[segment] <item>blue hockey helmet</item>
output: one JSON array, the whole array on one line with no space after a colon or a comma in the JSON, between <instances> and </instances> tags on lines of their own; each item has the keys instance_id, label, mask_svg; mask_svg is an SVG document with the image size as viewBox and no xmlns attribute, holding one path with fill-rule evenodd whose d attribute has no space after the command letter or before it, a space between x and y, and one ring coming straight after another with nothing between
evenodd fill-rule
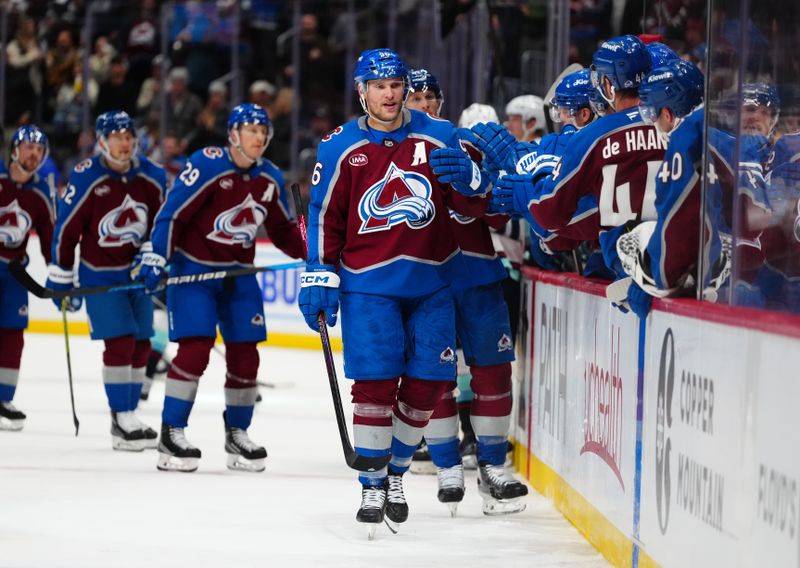
<instances>
[{"instance_id":1,"label":"blue hockey helmet","mask_svg":"<svg viewBox=\"0 0 800 568\"><path fill-rule=\"evenodd\" d=\"M581 69L564 77L559 83L556 88L554 97L550 102L550 115L553 122L561 122L560 109L567 109L573 117L580 108L590 108L590 103L589 94L593 89L589 75L589 69Z\"/></svg>"},{"instance_id":2,"label":"blue hockey helmet","mask_svg":"<svg viewBox=\"0 0 800 568\"><path fill-rule=\"evenodd\" d=\"M742 105L762 106L767 107L774 116L780 111L780 99L776 87L772 85L762 82L756 82L752 83L744 83L742 86Z\"/></svg>"},{"instance_id":3,"label":"blue hockey helmet","mask_svg":"<svg viewBox=\"0 0 800 568\"><path fill-rule=\"evenodd\" d=\"M380 48L364 51L358 58L354 71L354 80L357 85L365 85L369 80L384 79L398 77L403 79L406 83L408 89L408 67L399 55L393 50L386 48Z\"/></svg>"},{"instance_id":4,"label":"blue hockey helmet","mask_svg":"<svg viewBox=\"0 0 800 568\"><path fill-rule=\"evenodd\" d=\"M10 142L10 155L12 162L16 163L22 170L29 174L33 174L45 161L49 153L49 144L48 139L44 131L36 125L26 125L16 129L12 135ZM42 157L38 165L31 171L23 167L19 160L19 146L24 143L31 143L43 145L43 152Z\"/></svg>"},{"instance_id":5,"label":"blue hockey helmet","mask_svg":"<svg viewBox=\"0 0 800 568\"><path fill-rule=\"evenodd\" d=\"M228 133L228 141L233 146L245 157L254 162L261 156L268 146L273 135L273 127L266 110L259 105L251 103L244 103L238 105L231 110L227 123ZM241 144L241 140L237 131L243 124L265 125L267 131L264 145L259 155L254 158L245 154Z\"/></svg>"},{"instance_id":6,"label":"blue hockey helmet","mask_svg":"<svg viewBox=\"0 0 800 568\"><path fill-rule=\"evenodd\" d=\"M631 89L637 88L651 68L651 58L644 43L637 37L630 34L613 38L606 41L594 52L590 75L593 86L605 96L602 90L603 78L608 78L614 90ZM606 99L610 102L613 98L613 93L611 98Z\"/></svg>"},{"instance_id":7,"label":"blue hockey helmet","mask_svg":"<svg viewBox=\"0 0 800 568\"><path fill-rule=\"evenodd\" d=\"M135 137L136 133L133 121L126 111L118 110L101 113L96 120L95 131L98 139L102 138L106 138L111 134L115 132L130 131Z\"/></svg>"},{"instance_id":8,"label":"blue hockey helmet","mask_svg":"<svg viewBox=\"0 0 800 568\"><path fill-rule=\"evenodd\" d=\"M437 99L442 100L443 96L441 88L438 81L434 75L425 69L410 69L408 73L409 89L410 92L423 92L430 91L434 93Z\"/></svg>"},{"instance_id":9,"label":"blue hockey helmet","mask_svg":"<svg viewBox=\"0 0 800 568\"><path fill-rule=\"evenodd\" d=\"M644 81L639 88L639 109L642 119L649 124L655 123L662 109L668 107L677 118L683 118L702 102L704 91L704 78L697 66L690 62L677 59L655 68L646 76Z\"/></svg>"},{"instance_id":10,"label":"blue hockey helmet","mask_svg":"<svg viewBox=\"0 0 800 568\"><path fill-rule=\"evenodd\" d=\"M608 112L610 105L596 88L592 88L589 93L590 106L593 112L598 116L605 116Z\"/></svg>"},{"instance_id":11,"label":"blue hockey helmet","mask_svg":"<svg viewBox=\"0 0 800 568\"><path fill-rule=\"evenodd\" d=\"M680 59L679 55L665 44L658 42L652 42L647 44L646 43L646 48L651 58L652 63L651 67L654 68L663 66L666 62Z\"/></svg>"}]
</instances>

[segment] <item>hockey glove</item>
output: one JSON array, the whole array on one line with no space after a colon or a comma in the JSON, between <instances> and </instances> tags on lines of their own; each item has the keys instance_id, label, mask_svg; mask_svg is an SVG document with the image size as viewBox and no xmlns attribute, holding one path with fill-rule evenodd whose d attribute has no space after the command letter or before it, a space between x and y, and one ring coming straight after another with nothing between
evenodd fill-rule
<instances>
[{"instance_id":1,"label":"hockey glove","mask_svg":"<svg viewBox=\"0 0 800 568\"><path fill-rule=\"evenodd\" d=\"M139 250L136 254L131 264L130 271L130 278L135 281L137 280L142 267L142 261L144 254L153 252L152 243L148 241L142 244Z\"/></svg>"},{"instance_id":2,"label":"hockey glove","mask_svg":"<svg viewBox=\"0 0 800 568\"><path fill-rule=\"evenodd\" d=\"M492 190L489 207L489 212L523 216L527 211L527 191L531 187L532 179L530 175L507 175L498 179Z\"/></svg>"},{"instance_id":3,"label":"hockey glove","mask_svg":"<svg viewBox=\"0 0 800 568\"><path fill-rule=\"evenodd\" d=\"M339 286L340 280L335 271L335 267L331 265L308 265L306 271L301 274L300 278L301 288L298 300L299 307L307 324L312 331L319 332L318 313L325 312L327 326L335 326L338 317L339 299Z\"/></svg>"},{"instance_id":4,"label":"hockey glove","mask_svg":"<svg viewBox=\"0 0 800 568\"><path fill-rule=\"evenodd\" d=\"M450 148L437 148L430 152L430 165L441 183L449 183L455 190L464 195L471 196L485 193L490 183L488 175L484 175L478 165L470 159L468 155L461 150Z\"/></svg>"},{"instance_id":5,"label":"hockey glove","mask_svg":"<svg viewBox=\"0 0 800 568\"><path fill-rule=\"evenodd\" d=\"M642 319L646 319L647 316L651 308L652 296L643 290L639 285L632 281L628 290L628 304L633 312Z\"/></svg>"},{"instance_id":6,"label":"hockey glove","mask_svg":"<svg viewBox=\"0 0 800 568\"><path fill-rule=\"evenodd\" d=\"M67 270L55 264L48 265L48 277L45 286L50 289L59 291L66 290L70 290L74 288L74 276L72 270ZM76 312L81 308L83 301L83 297L67 297L65 298L52 298L53 302L60 311L62 304L62 300L66 300L66 310L72 312Z\"/></svg>"},{"instance_id":7,"label":"hockey glove","mask_svg":"<svg viewBox=\"0 0 800 568\"><path fill-rule=\"evenodd\" d=\"M487 169L494 170L502 169L507 160L509 152L511 152L517 141L511 133L504 127L495 123L479 123L472 127L472 132L476 135L477 139L475 143L479 150L484 154L486 162L484 164Z\"/></svg>"},{"instance_id":8,"label":"hockey glove","mask_svg":"<svg viewBox=\"0 0 800 568\"><path fill-rule=\"evenodd\" d=\"M154 293L164 288L166 275L166 259L162 256L153 252L146 252L142 254L141 263L137 276L138 280L144 283L146 293Z\"/></svg>"}]
</instances>

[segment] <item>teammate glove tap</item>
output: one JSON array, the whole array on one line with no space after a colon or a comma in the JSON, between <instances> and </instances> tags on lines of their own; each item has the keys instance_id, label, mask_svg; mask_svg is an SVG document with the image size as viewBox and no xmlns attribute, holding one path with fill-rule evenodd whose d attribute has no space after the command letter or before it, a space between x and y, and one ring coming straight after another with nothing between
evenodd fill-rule
<instances>
[{"instance_id":1,"label":"teammate glove tap","mask_svg":"<svg viewBox=\"0 0 800 568\"><path fill-rule=\"evenodd\" d=\"M318 321L318 313L325 312L327 326L335 326L338 317L339 299L339 286L340 280L335 271L335 267L331 265L308 265L306 271L302 273L300 278L301 286L298 302L305 320L310 329L316 332L320 331Z\"/></svg>"},{"instance_id":2,"label":"teammate glove tap","mask_svg":"<svg viewBox=\"0 0 800 568\"><path fill-rule=\"evenodd\" d=\"M430 153L430 164L439 180L444 183L449 183L459 193L470 196L477 194L482 194L486 192L490 184L489 176L484 173L476 163L472 161L466 153L459 149L449 148L437 148Z\"/></svg>"},{"instance_id":3,"label":"teammate glove tap","mask_svg":"<svg viewBox=\"0 0 800 568\"><path fill-rule=\"evenodd\" d=\"M166 275L166 259L162 256L153 252L144 252L142 255L137 277L140 281L144 283L146 292L151 293L157 292L165 286L164 280Z\"/></svg>"},{"instance_id":4,"label":"teammate glove tap","mask_svg":"<svg viewBox=\"0 0 800 568\"><path fill-rule=\"evenodd\" d=\"M50 289L60 291L74 289L74 279L72 270L67 270L55 264L48 265L48 277L45 286ZM83 297L66 297L66 310L72 312L77 312L81 308L83 301ZM53 302L60 311L62 306L62 298L52 298Z\"/></svg>"},{"instance_id":5,"label":"teammate glove tap","mask_svg":"<svg viewBox=\"0 0 800 568\"><path fill-rule=\"evenodd\" d=\"M530 175L522 175L515 174L504 176L498 179L492 190L489 207L489 212L513 215L521 215L527 210L526 201L527 189L532 185L532 179Z\"/></svg>"},{"instance_id":6,"label":"teammate glove tap","mask_svg":"<svg viewBox=\"0 0 800 568\"><path fill-rule=\"evenodd\" d=\"M513 148L518 142L511 133L504 127L495 123L478 123L470 129L477 137L475 144L480 151L485 155L485 168L492 170L498 170L503 168Z\"/></svg>"}]
</instances>

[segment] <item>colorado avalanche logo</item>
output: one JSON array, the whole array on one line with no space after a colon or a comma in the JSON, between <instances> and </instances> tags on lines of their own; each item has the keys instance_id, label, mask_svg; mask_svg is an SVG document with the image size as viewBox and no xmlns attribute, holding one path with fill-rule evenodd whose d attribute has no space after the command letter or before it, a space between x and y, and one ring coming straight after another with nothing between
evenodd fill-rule
<instances>
[{"instance_id":1,"label":"colorado avalanche logo","mask_svg":"<svg viewBox=\"0 0 800 568\"><path fill-rule=\"evenodd\" d=\"M5 247L13 249L19 247L25 239L28 232L32 226L32 218L25 210L20 207L16 199L15 199L6 206L0 208L0 241Z\"/></svg>"},{"instance_id":2,"label":"colorado avalanche logo","mask_svg":"<svg viewBox=\"0 0 800 568\"><path fill-rule=\"evenodd\" d=\"M429 180L419 173L401 170L392 162L384 178L369 188L359 202L359 214L363 222L359 230L360 234L391 229L394 225L405 223L412 229L419 229L428 225L434 217L435 209L431 199L432 191Z\"/></svg>"},{"instance_id":3,"label":"colorado avalanche logo","mask_svg":"<svg viewBox=\"0 0 800 568\"><path fill-rule=\"evenodd\" d=\"M249 193L243 202L219 214L214 221L214 230L206 236L214 241L229 245L235 245L239 244L246 248L253 246L258 228L263 222L267 216L267 210L253 199Z\"/></svg>"},{"instance_id":4,"label":"colorado avalanche logo","mask_svg":"<svg viewBox=\"0 0 800 568\"><path fill-rule=\"evenodd\" d=\"M148 217L148 206L133 199L130 195L126 195L122 205L108 212L100 221L98 225L98 244L103 247L117 247L129 244L140 246L147 231Z\"/></svg>"}]
</instances>

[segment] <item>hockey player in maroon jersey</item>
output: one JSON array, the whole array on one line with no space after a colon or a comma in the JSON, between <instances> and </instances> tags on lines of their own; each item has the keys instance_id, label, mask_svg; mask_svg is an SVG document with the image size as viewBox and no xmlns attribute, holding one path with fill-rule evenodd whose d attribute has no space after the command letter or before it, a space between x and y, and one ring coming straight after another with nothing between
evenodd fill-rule
<instances>
[{"instance_id":1,"label":"hockey player in maroon jersey","mask_svg":"<svg viewBox=\"0 0 800 568\"><path fill-rule=\"evenodd\" d=\"M307 271L301 276L300 308L310 328L318 331L317 315L323 311L330 326L336 323L340 302L342 311L345 375L354 381L352 392L354 407L354 446L362 456L392 456L387 470L361 473L362 501L356 520L369 524L371 531L386 518L395 523L405 522L409 513L401 482L434 408L455 377L455 316L449 283L464 267L452 230L448 208L470 216L481 216L487 200L479 195L488 185L479 175L465 183L441 184L434 175L428 159L432 148L460 146L455 130L450 122L402 109L407 90L406 65L395 52L385 48L362 52L354 72L355 86L366 115L340 126L321 141L312 180L308 236L309 246Z\"/></svg>"},{"instance_id":2,"label":"hockey player in maroon jersey","mask_svg":"<svg viewBox=\"0 0 800 568\"><path fill-rule=\"evenodd\" d=\"M45 260L49 263L54 217L51 190L43 179L35 174L48 155L48 141L44 131L32 124L18 128L11 137L11 159L8 171L0 161L0 430L21 430L27 416L12 404L16 390L24 341L23 333L28 324L28 293L9 273L8 266L11 261L27 262L26 250L29 232L36 229L40 242L40 247Z\"/></svg>"},{"instance_id":3,"label":"hockey player in maroon jersey","mask_svg":"<svg viewBox=\"0 0 800 568\"><path fill-rule=\"evenodd\" d=\"M155 221L152 237L152 252L143 255L141 277L149 291L160 289L168 262L171 276L205 273L220 269L254 265L256 231L263 224L274 244L289 256L303 258L306 251L298 227L283 203L284 181L280 170L262 155L271 139L272 125L265 110L258 105L246 103L232 109L227 123L229 140L227 148L208 147L194 153L177 179ZM226 346L225 409L223 415L229 468L259 473L265 469L266 449L254 443L248 435L257 396L256 380L259 364L258 342L266 340L263 299L255 274L228 280L212 280L166 288L171 340L180 344L167 374L157 468L164 471L195 471L202 452L188 442L184 434L196 396L200 378L206 369L219 327Z\"/></svg>"},{"instance_id":4,"label":"hockey player in maroon jersey","mask_svg":"<svg viewBox=\"0 0 800 568\"><path fill-rule=\"evenodd\" d=\"M100 115L95 124L100 153L77 164L59 204L47 284L51 289L68 290L77 284L73 269L78 259L78 276L81 286L97 286L124 283L131 281L130 273L141 247L147 239L165 191L164 169L137 153L136 133L131 119L124 111L110 111ZM152 301L139 290L88 296L86 301L92 339L105 341L102 375L111 414L112 447L118 450L139 451L156 445L157 433L139 420L134 413L138 405L152 334ZM82 297L68 299L68 310L80 309ZM76 259L75 248L80 244L80 258Z\"/></svg>"}]
</instances>

